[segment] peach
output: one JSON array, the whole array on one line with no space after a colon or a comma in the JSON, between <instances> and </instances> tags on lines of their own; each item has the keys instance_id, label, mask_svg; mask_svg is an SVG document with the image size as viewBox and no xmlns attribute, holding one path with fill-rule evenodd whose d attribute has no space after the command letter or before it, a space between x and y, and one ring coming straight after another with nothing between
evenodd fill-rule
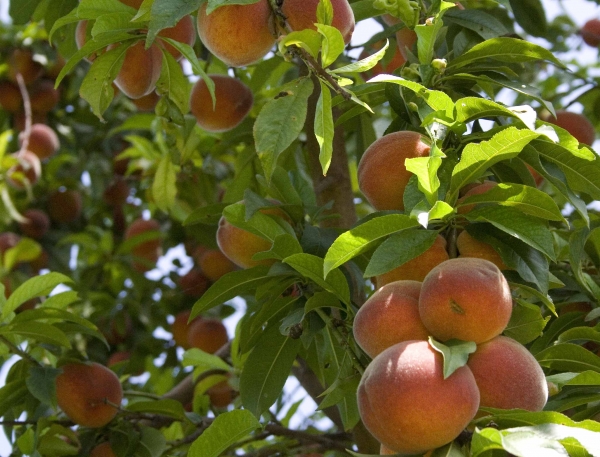
<instances>
[{"instance_id":1,"label":"peach","mask_svg":"<svg viewBox=\"0 0 600 457\"><path fill-rule=\"evenodd\" d=\"M404 210L404 204L403 199L404 191L412 174L406 169L405 160L409 158L428 157L430 150L430 146L424 142L421 134L411 131L400 131L385 135L371 144L364 153L358 165L358 182L361 191L372 206L377 210Z\"/></svg>"},{"instance_id":2,"label":"peach","mask_svg":"<svg viewBox=\"0 0 600 457\"><path fill-rule=\"evenodd\" d=\"M395 281L380 288L360 307L354 319L353 330L354 336L358 344L372 359L388 348L400 342L411 340L427 340L429 333L421 321L418 308L418 301L421 287L421 283L416 281Z\"/></svg>"},{"instance_id":3,"label":"peach","mask_svg":"<svg viewBox=\"0 0 600 457\"><path fill-rule=\"evenodd\" d=\"M11 112L16 112L20 110L23 106L23 100L18 85L12 82L8 81L0 81L0 107L6 111Z\"/></svg>"},{"instance_id":4,"label":"peach","mask_svg":"<svg viewBox=\"0 0 600 457\"><path fill-rule=\"evenodd\" d=\"M210 403L213 407L220 408L224 408L230 404L234 400L236 396L236 392L229 384L227 380L224 380L210 387L206 392L210 399Z\"/></svg>"},{"instance_id":5,"label":"peach","mask_svg":"<svg viewBox=\"0 0 600 457\"><path fill-rule=\"evenodd\" d=\"M237 269L237 266L230 260L218 249L211 249L201 253L198 264L201 270L206 277L212 281L216 281L224 275Z\"/></svg>"},{"instance_id":6,"label":"peach","mask_svg":"<svg viewBox=\"0 0 600 457\"><path fill-rule=\"evenodd\" d=\"M103 365L96 363L70 363L61 367L62 373L55 379L57 404L68 417L77 425L95 428L102 427L110 422L119 411L114 405L120 405L123 397L123 392L121 384L116 374Z\"/></svg>"},{"instance_id":7,"label":"peach","mask_svg":"<svg viewBox=\"0 0 600 457\"><path fill-rule=\"evenodd\" d=\"M187 339L190 348L197 348L208 353L213 354L229 341L229 339L226 328L220 320L208 318L199 318L190 323L188 327Z\"/></svg>"},{"instance_id":8,"label":"peach","mask_svg":"<svg viewBox=\"0 0 600 457\"><path fill-rule=\"evenodd\" d=\"M376 285L378 288L395 281L404 280L423 281L427 274L436 266L449 259L446 249L446 239L438 234L432 246L423 253L413 259L386 273L380 275L376 277Z\"/></svg>"},{"instance_id":9,"label":"peach","mask_svg":"<svg viewBox=\"0 0 600 457\"><path fill-rule=\"evenodd\" d=\"M225 217L221 217L216 235L217 243L221 252L235 264L242 268L249 268L260 265L272 265L276 261L273 259L267 259L258 261L251 258L257 253L269 250L272 246L272 242L245 230L237 227L228 222ZM260 213L278 216L289 221L289 218L283 210L276 208L271 208L261 209Z\"/></svg>"},{"instance_id":10,"label":"peach","mask_svg":"<svg viewBox=\"0 0 600 457\"><path fill-rule=\"evenodd\" d=\"M104 442L94 447L91 451L89 455L89 457L117 457L116 455L112 449L109 442Z\"/></svg>"},{"instance_id":11,"label":"peach","mask_svg":"<svg viewBox=\"0 0 600 457\"><path fill-rule=\"evenodd\" d=\"M188 332L189 326L188 321L191 313L190 309L185 311L182 311L175 315L175 319L171 326L171 332L173 336L175 343L185 349L189 349L190 347L188 343Z\"/></svg>"},{"instance_id":12,"label":"peach","mask_svg":"<svg viewBox=\"0 0 600 457\"><path fill-rule=\"evenodd\" d=\"M447 260L434 268L423 281L419 303L419 313L425 326L435 338L444 341L452 339L482 343L498 335L506 328L512 314L512 299L510 289L506 280L496 265L483 259L465 257Z\"/></svg>"},{"instance_id":13,"label":"peach","mask_svg":"<svg viewBox=\"0 0 600 457\"><path fill-rule=\"evenodd\" d=\"M600 20L595 18L594 19L588 20L582 27L580 31L583 41L589 46L597 48L600 43Z\"/></svg>"},{"instance_id":14,"label":"peach","mask_svg":"<svg viewBox=\"0 0 600 457\"><path fill-rule=\"evenodd\" d=\"M213 54L229 66L238 67L245 66L257 62L269 52L275 43L274 28L272 24L272 12L267 0L260 0L256 3L244 5L228 5L222 6L208 14L206 13L207 3L203 3L198 10L197 21L198 34L205 47Z\"/></svg>"},{"instance_id":15,"label":"peach","mask_svg":"<svg viewBox=\"0 0 600 457\"><path fill-rule=\"evenodd\" d=\"M461 367L445 380L443 376L443 356L431 347L427 341L406 341L390 347L377 356L366 369L359 384L357 396L359 412L365 426L377 440L386 447L399 453L414 454L422 453L450 442L458 436L474 417L479 406L479 391L470 369L466 366Z\"/></svg>"},{"instance_id":16,"label":"peach","mask_svg":"<svg viewBox=\"0 0 600 457\"><path fill-rule=\"evenodd\" d=\"M209 280L199 268L193 268L187 273L179 278L178 285L185 295L195 298L200 298L209 287Z\"/></svg>"},{"instance_id":17,"label":"peach","mask_svg":"<svg viewBox=\"0 0 600 457\"><path fill-rule=\"evenodd\" d=\"M471 196L478 195L482 194L497 186L497 182L487 180L480 184L476 184L470 187L458 201L457 204L460 205L464 199ZM475 208L476 204L471 204L467 205L459 206L457 210L458 214L465 214L471 211Z\"/></svg>"},{"instance_id":18,"label":"peach","mask_svg":"<svg viewBox=\"0 0 600 457\"><path fill-rule=\"evenodd\" d=\"M51 220L57 223L64 224L70 223L76 221L81 216L83 204L81 192L71 189L60 189L50 194L48 198L48 212Z\"/></svg>"},{"instance_id":19,"label":"peach","mask_svg":"<svg viewBox=\"0 0 600 457\"><path fill-rule=\"evenodd\" d=\"M415 32L408 28L404 28L396 32L396 37L397 43L400 53L405 60L408 60L408 51L411 51L415 44L417 40L417 36Z\"/></svg>"},{"instance_id":20,"label":"peach","mask_svg":"<svg viewBox=\"0 0 600 457\"><path fill-rule=\"evenodd\" d=\"M545 405L548 397L548 387L544 373L542 369L532 354L522 345L513 339L502 336L498 336L478 346L476 351L470 355L467 365L471 370L478 386L480 393L480 406L505 409L512 409L517 408L532 411L541 411Z\"/></svg>"},{"instance_id":21,"label":"peach","mask_svg":"<svg viewBox=\"0 0 600 457\"><path fill-rule=\"evenodd\" d=\"M527 164L526 165L526 166L533 178L537 187L539 187L542 183L544 181L544 177L535 170L531 165Z\"/></svg>"},{"instance_id":22,"label":"peach","mask_svg":"<svg viewBox=\"0 0 600 457\"><path fill-rule=\"evenodd\" d=\"M161 72L163 55L161 49L156 45L152 45L147 51L144 46L144 41L138 41L127 49L123 64L114 82L119 89L127 96L132 99L140 98L154 91ZM110 45L108 49L113 49Z\"/></svg>"},{"instance_id":23,"label":"peach","mask_svg":"<svg viewBox=\"0 0 600 457\"><path fill-rule=\"evenodd\" d=\"M31 88L29 92L30 97L31 109L35 112L47 113L53 110L60 100L60 94L59 90L54 88L54 82L48 79L43 79L36 82Z\"/></svg>"},{"instance_id":24,"label":"peach","mask_svg":"<svg viewBox=\"0 0 600 457\"><path fill-rule=\"evenodd\" d=\"M465 230L459 234L456 240L456 244L460 257L479 258L487 260L491 262L501 270L511 269L504 262L498 252L489 244L478 240L474 238Z\"/></svg>"},{"instance_id":25,"label":"peach","mask_svg":"<svg viewBox=\"0 0 600 457\"><path fill-rule=\"evenodd\" d=\"M283 0L281 10L286 19L288 24L293 31L298 31L306 29L316 30L317 12L318 0ZM355 18L351 7L347 0L332 0L331 2L333 9L333 20L331 25L340 31L346 44L350 42L355 26Z\"/></svg>"},{"instance_id":26,"label":"peach","mask_svg":"<svg viewBox=\"0 0 600 457\"><path fill-rule=\"evenodd\" d=\"M22 214L28 221L19 223L20 231L26 236L36 239L42 239L50 227L50 218L46 212L38 209L28 209Z\"/></svg>"},{"instance_id":27,"label":"peach","mask_svg":"<svg viewBox=\"0 0 600 457\"><path fill-rule=\"evenodd\" d=\"M581 143L588 146L594 143L596 135L595 129L593 125L586 116L581 114L562 110L556 111L556 117L548 120L551 123L566 130Z\"/></svg>"},{"instance_id":28,"label":"peach","mask_svg":"<svg viewBox=\"0 0 600 457\"><path fill-rule=\"evenodd\" d=\"M218 75L214 74L209 76L214 81L216 102L213 110L212 100L205 81L201 79L194 84L190 98L191 113L196 117L197 123L205 130L212 132L223 132L233 129L245 119L253 105L253 95L251 90L239 80L226 75Z\"/></svg>"},{"instance_id":29,"label":"peach","mask_svg":"<svg viewBox=\"0 0 600 457\"><path fill-rule=\"evenodd\" d=\"M43 74L43 66L38 62L34 60L32 51L25 49L14 49L8 58L8 77L12 82L17 82L16 74L21 74L25 84L29 85L38 79Z\"/></svg>"},{"instance_id":30,"label":"peach","mask_svg":"<svg viewBox=\"0 0 600 457\"><path fill-rule=\"evenodd\" d=\"M37 183L41 175L41 162L37 155L28 150L25 150L12 155L18 160L18 163L10 168L7 172L6 179L9 184L16 189L22 190Z\"/></svg>"},{"instance_id":31,"label":"peach","mask_svg":"<svg viewBox=\"0 0 600 457\"><path fill-rule=\"evenodd\" d=\"M154 111L154 110L160 99L160 96L154 91L149 94L144 96L137 99L132 100L133 103L139 111L146 112Z\"/></svg>"},{"instance_id":32,"label":"peach","mask_svg":"<svg viewBox=\"0 0 600 457\"><path fill-rule=\"evenodd\" d=\"M29 138L27 149L39 157L40 160L48 158L58 151L60 147L60 142L55 130L44 124L37 123L32 125ZM19 144L22 145L24 138L24 131L19 136Z\"/></svg>"},{"instance_id":33,"label":"peach","mask_svg":"<svg viewBox=\"0 0 600 457\"><path fill-rule=\"evenodd\" d=\"M26 127L26 117L24 112L25 111L21 110L13 114L13 128L18 131L24 131ZM47 114L38 112L32 112L32 124L46 124L48 120Z\"/></svg>"},{"instance_id":34,"label":"peach","mask_svg":"<svg viewBox=\"0 0 600 457\"><path fill-rule=\"evenodd\" d=\"M133 266L136 271L140 272L144 272L154 267L162 252L160 237L153 239L141 242L132 248L131 252L134 259ZM146 232L160 231L160 223L154 219L145 220L140 217L132 222L125 232L125 240L129 239Z\"/></svg>"},{"instance_id":35,"label":"peach","mask_svg":"<svg viewBox=\"0 0 600 457\"><path fill-rule=\"evenodd\" d=\"M121 206L125 204L129 195L130 190L128 185L126 181L118 176L116 176L112 183L106 187L103 193L103 200L107 205L115 207L117 206Z\"/></svg>"},{"instance_id":36,"label":"peach","mask_svg":"<svg viewBox=\"0 0 600 457\"><path fill-rule=\"evenodd\" d=\"M21 237L15 233L11 232L5 232L0 234L0 256L4 254L7 250L12 248L16 246L20 241Z\"/></svg>"},{"instance_id":37,"label":"peach","mask_svg":"<svg viewBox=\"0 0 600 457\"><path fill-rule=\"evenodd\" d=\"M175 26L161 30L158 35L160 37L169 38L176 41L193 46L196 39L196 31L194 27L192 16L188 15L180 20ZM167 51L177 60L179 60L183 57L179 51L171 45L166 42L161 43Z\"/></svg>"}]
</instances>

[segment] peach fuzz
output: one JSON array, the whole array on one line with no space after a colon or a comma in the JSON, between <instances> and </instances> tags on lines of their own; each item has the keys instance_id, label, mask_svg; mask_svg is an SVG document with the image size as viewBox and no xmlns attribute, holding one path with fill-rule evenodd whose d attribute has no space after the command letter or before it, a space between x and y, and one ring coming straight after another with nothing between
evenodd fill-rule
<instances>
[{"instance_id":1,"label":"peach fuzz","mask_svg":"<svg viewBox=\"0 0 600 457\"><path fill-rule=\"evenodd\" d=\"M418 454L443 445L455 439L464 429L474 417L479 406L479 391L470 369L464 365L446 379L443 378L443 357L429 345L428 341L406 341L390 347L376 357L366 369L359 384L357 397L359 412L365 426L377 440L386 447L399 453Z\"/></svg>"},{"instance_id":2,"label":"peach fuzz","mask_svg":"<svg viewBox=\"0 0 600 457\"><path fill-rule=\"evenodd\" d=\"M189 348L197 348L208 353L213 354L229 341L226 327L218 319L204 318L200 318L194 320L188 327L188 331L187 335L188 341Z\"/></svg>"},{"instance_id":3,"label":"peach fuzz","mask_svg":"<svg viewBox=\"0 0 600 457\"><path fill-rule=\"evenodd\" d=\"M214 107L207 85L203 79L198 80L193 86L190 98L190 108L200 127L209 132L224 132L232 129L239 125L248 114L253 105L253 95L251 90L243 83L237 79L226 75L210 75L215 85L215 103Z\"/></svg>"},{"instance_id":4,"label":"peach fuzz","mask_svg":"<svg viewBox=\"0 0 600 457\"><path fill-rule=\"evenodd\" d=\"M62 373L58 375L55 382L56 386L56 396L58 405L67 416L78 425L95 428L102 427L111 421L116 415L118 411L116 407L105 402L107 401L115 405L120 405L123 397L122 386L116 374L106 367L97 363L72 363L61 366Z\"/></svg>"},{"instance_id":5,"label":"peach fuzz","mask_svg":"<svg viewBox=\"0 0 600 457\"><path fill-rule=\"evenodd\" d=\"M114 81L115 85L127 96L132 99L140 98L154 91L161 72L163 55L161 49L156 45L152 45L149 49L145 49L144 41L139 41L125 50L125 58L122 66L117 76ZM113 44L108 49L113 49Z\"/></svg>"},{"instance_id":6,"label":"peach fuzz","mask_svg":"<svg viewBox=\"0 0 600 457\"><path fill-rule=\"evenodd\" d=\"M105 442L96 446L91 450L90 455L89 457L117 457L113 450L112 449L109 442Z\"/></svg>"},{"instance_id":7,"label":"peach fuzz","mask_svg":"<svg viewBox=\"0 0 600 457\"><path fill-rule=\"evenodd\" d=\"M318 0L283 0L281 10L286 19L288 24L293 31L300 31L306 29L318 30L314 24L317 22L317 9L319 2ZM347 0L331 0L333 15L332 26L338 29L341 33L346 44L350 42L355 26L355 20L352 8Z\"/></svg>"},{"instance_id":8,"label":"peach fuzz","mask_svg":"<svg viewBox=\"0 0 600 457\"><path fill-rule=\"evenodd\" d=\"M421 321L418 309L418 301L421 287L421 283L416 281L397 281L388 284L377 290L359 309L354 319L353 328L354 337L362 349L372 358L397 343L410 340L427 340L429 333Z\"/></svg>"},{"instance_id":9,"label":"peach fuzz","mask_svg":"<svg viewBox=\"0 0 600 457\"><path fill-rule=\"evenodd\" d=\"M595 18L587 21L581 28L580 33L584 42L589 46L597 48L600 43L600 20Z\"/></svg>"},{"instance_id":10,"label":"peach fuzz","mask_svg":"<svg viewBox=\"0 0 600 457\"><path fill-rule=\"evenodd\" d=\"M35 154L42 160L48 158L58 151L60 147L60 142L58 136L54 130L45 124L37 123L31 126L30 134L27 149ZM24 139L24 131L19 136L19 145L22 146Z\"/></svg>"},{"instance_id":11,"label":"peach fuzz","mask_svg":"<svg viewBox=\"0 0 600 457\"><path fill-rule=\"evenodd\" d=\"M474 353L470 355L467 365L471 370L477 383L481 395L480 406L505 409L512 409L517 408L532 411L541 411L545 405L548 397L548 387L544 373L542 369L532 354L522 345L513 339L502 336L498 336L480 345Z\"/></svg>"},{"instance_id":12,"label":"peach fuzz","mask_svg":"<svg viewBox=\"0 0 600 457\"><path fill-rule=\"evenodd\" d=\"M373 142L364 153L358 165L358 181L360 189L370 204L377 210L404 210L403 194L412 173L407 170L405 164L405 159L429 156L430 146L424 142L421 134L411 131L401 131L388 134Z\"/></svg>"},{"instance_id":13,"label":"peach fuzz","mask_svg":"<svg viewBox=\"0 0 600 457\"><path fill-rule=\"evenodd\" d=\"M459 234L456 240L456 244L460 257L477 258L488 260L498 267L501 270L511 269L504 262L498 252L489 244L478 240L474 238L465 230Z\"/></svg>"},{"instance_id":14,"label":"peach fuzz","mask_svg":"<svg viewBox=\"0 0 600 457\"><path fill-rule=\"evenodd\" d=\"M237 269L237 266L230 260L218 249L210 249L201 254L198 261L199 266L204 275L212 281L216 281L224 275Z\"/></svg>"},{"instance_id":15,"label":"peach fuzz","mask_svg":"<svg viewBox=\"0 0 600 457\"><path fill-rule=\"evenodd\" d=\"M235 67L245 66L256 62L266 55L271 49L275 43L274 29L272 23L272 12L267 0L260 0L256 3L244 5L228 5L220 7L208 14L206 13L207 3L203 3L198 10L197 21L197 26L199 37L206 48L227 65Z\"/></svg>"},{"instance_id":16,"label":"peach fuzz","mask_svg":"<svg viewBox=\"0 0 600 457\"><path fill-rule=\"evenodd\" d=\"M432 246L423 253L400 266L388 272L376 277L376 285L378 288L395 281L403 280L422 281L434 267L449 259L446 249L446 239L438 234Z\"/></svg>"},{"instance_id":17,"label":"peach fuzz","mask_svg":"<svg viewBox=\"0 0 600 457\"><path fill-rule=\"evenodd\" d=\"M512 299L510 289L506 280L497 266L487 260L475 258L457 258L448 260L435 267L423 281L419 303L419 313L425 326L435 338L441 341L457 339L482 343L498 335L506 328L512 314Z\"/></svg>"},{"instance_id":18,"label":"peach fuzz","mask_svg":"<svg viewBox=\"0 0 600 457\"><path fill-rule=\"evenodd\" d=\"M196 30L195 30L192 16L188 15L182 18L175 26L161 30L158 35L160 37L167 38L192 46L194 45L196 38ZM176 60L180 60L183 56L177 49L165 41L162 44L166 51L170 53Z\"/></svg>"}]
</instances>

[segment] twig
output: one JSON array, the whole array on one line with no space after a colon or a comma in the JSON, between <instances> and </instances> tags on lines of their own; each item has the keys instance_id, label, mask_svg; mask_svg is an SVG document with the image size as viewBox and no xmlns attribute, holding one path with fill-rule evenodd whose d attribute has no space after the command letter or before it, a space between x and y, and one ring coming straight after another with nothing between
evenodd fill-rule
<instances>
[{"instance_id":1,"label":"twig","mask_svg":"<svg viewBox=\"0 0 600 457\"><path fill-rule=\"evenodd\" d=\"M16 77L17 81L23 100L25 115L25 130L21 133L23 134L21 147L18 154L21 157L27 150L31 133L32 123L32 116L31 103L29 95L23 78L21 74L17 72Z\"/></svg>"},{"instance_id":2,"label":"twig","mask_svg":"<svg viewBox=\"0 0 600 457\"><path fill-rule=\"evenodd\" d=\"M0 335L0 341L4 343L14 354L26 359L35 365L42 366L42 364L32 356L28 353L24 351L5 337Z\"/></svg>"}]
</instances>

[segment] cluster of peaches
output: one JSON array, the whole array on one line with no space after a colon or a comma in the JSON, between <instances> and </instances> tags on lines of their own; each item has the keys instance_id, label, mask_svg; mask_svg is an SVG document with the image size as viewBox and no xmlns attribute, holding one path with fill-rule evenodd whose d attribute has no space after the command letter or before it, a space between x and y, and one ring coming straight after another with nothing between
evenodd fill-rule
<instances>
[{"instance_id":1,"label":"cluster of peaches","mask_svg":"<svg viewBox=\"0 0 600 457\"><path fill-rule=\"evenodd\" d=\"M456 438L475 417L479 407L540 411L544 406L549 392L543 370L527 349L515 340L501 335L510 320L512 309L512 297L507 281L496 265L484 259L461 257L444 261L432 269L421 282L410 280L397 280L380 287L360 308L355 318L353 330L357 343L373 360L365 371L358 389L359 412L366 427L382 444L382 453L423 453L448 443ZM441 342L457 340L476 342L477 350L469 356L467 363L445 378L443 356L428 342L429 337Z\"/></svg>"}]
</instances>

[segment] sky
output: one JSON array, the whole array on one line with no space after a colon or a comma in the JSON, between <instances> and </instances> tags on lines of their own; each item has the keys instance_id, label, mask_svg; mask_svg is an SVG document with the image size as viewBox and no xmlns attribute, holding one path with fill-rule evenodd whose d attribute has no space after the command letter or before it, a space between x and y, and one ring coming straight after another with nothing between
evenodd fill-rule
<instances>
[{"instance_id":1,"label":"sky","mask_svg":"<svg viewBox=\"0 0 600 457\"><path fill-rule=\"evenodd\" d=\"M561 12L561 4L568 8L568 13L579 26L583 25L588 19L595 18L600 18L600 7L589 1L583 0L543 0L549 19L551 19ZM352 44L360 44L364 42L375 33L381 30L381 26L373 20L367 20L357 24L353 38ZM590 61L597 60L599 52L591 48L587 48L582 51L577 53L577 57L585 61ZM0 431L0 457L7 457L10 453L10 447L4 435ZM8 16L8 12L9 0L0 0L0 19L5 21ZM302 393L296 389L298 383L291 382L288 386L287 391L296 399L302 398ZM239 312L236 316L232 316L226 323L229 328L230 335L233 335L233 330L235 323L239 317ZM0 387L4 384L7 365L0 372ZM308 398L304 403L305 408L314 409L314 403ZM169 264L169 261L165 261L164 264Z\"/></svg>"}]
</instances>

